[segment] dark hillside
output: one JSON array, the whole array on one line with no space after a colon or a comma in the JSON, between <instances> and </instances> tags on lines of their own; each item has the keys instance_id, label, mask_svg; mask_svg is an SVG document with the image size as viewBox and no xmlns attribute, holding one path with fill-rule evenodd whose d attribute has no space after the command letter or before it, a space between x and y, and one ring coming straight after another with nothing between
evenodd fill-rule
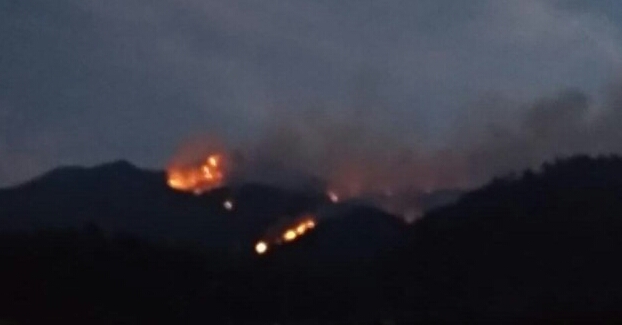
<instances>
[{"instance_id":1,"label":"dark hillside","mask_svg":"<svg viewBox=\"0 0 622 325\"><path fill-rule=\"evenodd\" d=\"M580 156L544 165L541 172L526 172L520 177L513 176L496 180L487 186L466 195L455 205L435 210L413 228L408 248L396 256L392 264L408 285L399 286L399 301L427 316L434 315L458 319L481 319L501 317L535 319L551 319L585 317L607 318L620 316L622 297L622 265L618 260L622 250L622 160L617 157L601 157L596 159Z\"/></svg>"}]
</instances>

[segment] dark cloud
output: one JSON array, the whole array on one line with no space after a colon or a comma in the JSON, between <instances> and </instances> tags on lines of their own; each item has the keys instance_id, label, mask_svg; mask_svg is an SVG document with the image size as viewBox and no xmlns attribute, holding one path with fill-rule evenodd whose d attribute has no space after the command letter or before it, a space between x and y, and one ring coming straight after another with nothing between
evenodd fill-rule
<instances>
[{"instance_id":1,"label":"dark cloud","mask_svg":"<svg viewBox=\"0 0 622 325\"><path fill-rule=\"evenodd\" d=\"M596 93L603 83L615 79L620 63L619 25L599 7L585 8L563 2L539 1L390 1L381 3L354 1L284 1L114 0L106 2L87 0L31 1L1 1L0 6L0 136L0 184L15 183L61 163L91 164L123 157L145 166L163 166L180 142L193 134L218 134L227 142L258 155L278 154L290 164L326 174L354 162L372 176L424 184L458 183L458 179L483 177L549 156L560 138L575 139L562 145L563 153L587 147L584 139L601 139L616 132L611 118L582 129L601 97ZM568 88L578 88L595 97L566 94L534 105L544 107L525 114L533 99ZM474 167L479 160L500 162L489 171ZM589 136L575 137L568 132L576 126ZM516 159L493 160L501 152ZM543 138L535 150L531 144L536 135ZM467 103L484 102L487 111ZM460 141L455 141L457 130L469 130L460 136ZM518 153L521 148L530 152L527 159ZM501 134L492 139L479 133ZM611 146L591 144L604 150Z\"/></svg>"},{"instance_id":2,"label":"dark cloud","mask_svg":"<svg viewBox=\"0 0 622 325\"><path fill-rule=\"evenodd\" d=\"M493 175L499 176L514 171L519 171L526 168L537 168L542 162L579 153L595 155L602 154L621 153L622 133L618 127L622 122L622 107L619 94L619 84L614 92L610 93L600 102L594 100L579 90L567 90L551 96L538 99L530 103L516 103L498 98L471 111L483 110L487 112L495 111L498 115L481 115L475 124L465 120L456 133L457 155L461 157L461 162L466 165L466 184L476 184L487 180ZM517 106L512 109L503 109L504 106Z\"/></svg>"}]
</instances>

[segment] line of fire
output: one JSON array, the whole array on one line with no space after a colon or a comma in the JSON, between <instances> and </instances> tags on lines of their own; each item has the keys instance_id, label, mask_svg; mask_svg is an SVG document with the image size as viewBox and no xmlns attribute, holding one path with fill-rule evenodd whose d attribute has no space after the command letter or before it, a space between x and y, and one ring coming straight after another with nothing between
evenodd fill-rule
<instances>
[{"instance_id":1,"label":"line of fire","mask_svg":"<svg viewBox=\"0 0 622 325\"><path fill-rule=\"evenodd\" d=\"M232 174L242 169L225 149L204 153L202 157L193 161L181 162L177 159L167 167L167 185L174 190L199 196L210 191L229 186L230 178L235 178ZM397 217L406 223L410 224L422 217L423 207L415 200L420 193L402 195L392 189L386 189L380 193L365 194L358 184L329 184L324 188L314 188L317 194L324 197L327 206L360 201L377 207ZM255 244L254 250L258 255L263 255L271 251L276 247L297 242L303 237L315 229L319 221L317 211L304 211L293 215L283 216L274 216L275 221ZM232 196L223 198L221 205L224 210L233 213L236 209L236 198Z\"/></svg>"},{"instance_id":2,"label":"line of fire","mask_svg":"<svg viewBox=\"0 0 622 325\"><path fill-rule=\"evenodd\" d=\"M230 171L230 166L228 166L228 157L222 153L214 153L208 155L206 158L194 164L178 164L170 165L167 169L167 183L169 187L177 191L189 193L196 195L201 195L209 191L222 187L226 184L228 171ZM314 213L305 213L294 218L282 218L265 232L261 239L256 242L254 249L256 254L262 255L267 253L277 246L294 243L317 227L316 226L318 221ZM235 208L235 202L234 198L226 198L222 203L222 207L227 211L232 212ZM339 197L337 193L331 190L327 190L326 195L328 200L333 203L339 203Z\"/></svg>"}]
</instances>

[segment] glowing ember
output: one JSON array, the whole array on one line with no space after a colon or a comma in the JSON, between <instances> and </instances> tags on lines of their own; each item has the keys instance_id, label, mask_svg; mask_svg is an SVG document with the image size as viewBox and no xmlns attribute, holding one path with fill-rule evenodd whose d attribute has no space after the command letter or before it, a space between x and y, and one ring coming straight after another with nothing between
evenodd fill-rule
<instances>
[{"instance_id":1,"label":"glowing ember","mask_svg":"<svg viewBox=\"0 0 622 325\"><path fill-rule=\"evenodd\" d=\"M306 232L307 228L306 224L302 224L300 225L296 228L296 232L298 235L302 235Z\"/></svg>"},{"instance_id":2,"label":"glowing ember","mask_svg":"<svg viewBox=\"0 0 622 325\"><path fill-rule=\"evenodd\" d=\"M213 155L208 158L208 162L209 166L216 168L218 167L218 162L219 160L217 156L216 156Z\"/></svg>"},{"instance_id":3,"label":"glowing ember","mask_svg":"<svg viewBox=\"0 0 622 325\"><path fill-rule=\"evenodd\" d=\"M268 248L268 244L267 243L263 241L260 241L256 244L255 249L256 253L260 255L261 255L267 252Z\"/></svg>"},{"instance_id":4,"label":"glowing ember","mask_svg":"<svg viewBox=\"0 0 622 325\"><path fill-rule=\"evenodd\" d=\"M228 211L232 211L234 207L233 201L231 200L227 200L223 202L223 207Z\"/></svg>"},{"instance_id":5,"label":"glowing ember","mask_svg":"<svg viewBox=\"0 0 622 325\"><path fill-rule=\"evenodd\" d=\"M286 242L290 242L295 240L306 233L310 230L314 228L316 224L312 216L308 215L301 218L303 219L298 219L297 223L293 225L286 229L281 238Z\"/></svg>"},{"instance_id":6,"label":"glowing ember","mask_svg":"<svg viewBox=\"0 0 622 325\"><path fill-rule=\"evenodd\" d=\"M205 159L201 164L193 166L170 166L167 172L167 182L170 187L176 190L187 192L192 192L196 194L200 194L211 189L221 186L224 181L225 175L223 163L224 157L219 154L212 154Z\"/></svg>"},{"instance_id":7,"label":"glowing ember","mask_svg":"<svg viewBox=\"0 0 622 325\"><path fill-rule=\"evenodd\" d=\"M316 223L315 216L311 214L305 214L293 220L288 220L286 224L282 224L274 229L278 232L272 234L268 233L263 239L256 244L255 250L258 254L262 254L266 252L269 245L282 245L294 242L310 232L314 228L316 227Z\"/></svg>"},{"instance_id":8,"label":"glowing ember","mask_svg":"<svg viewBox=\"0 0 622 325\"><path fill-rule=\"evenodd\" d=\"M337 193L333 191L329 191L328 190L327 195L330 201L334 203L338 203L339 201L339 197Z\"/></svg>"},{"instance_id":9,"label":"glowing ember","mask_svg":"<svg viewBox=\"0 0 622 325\"><path fill-rule=\"evenodd\" d=\"M283 235L283 239L287 242L289 242L295 240L297 237L298 236L295 230L289 229Z\"/></svg>"},{"instance_id":10,"label":"glowing ember","mask_svg":"<svg viewBox=\"0 0 622 325\"><path fill-rule=\"evenodd\" d=\"M178 175L174 174L175 175L169 175L168 181L168 185L172 188L180 188L184 186L184 182L182 181Z\"/></svg>"}]
</instances>

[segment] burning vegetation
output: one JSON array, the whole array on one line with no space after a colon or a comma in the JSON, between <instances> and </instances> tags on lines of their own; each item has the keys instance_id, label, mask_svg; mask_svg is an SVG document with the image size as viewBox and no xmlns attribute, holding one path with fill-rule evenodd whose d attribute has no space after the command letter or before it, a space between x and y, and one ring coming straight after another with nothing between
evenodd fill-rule
<instances>
[{"instance_id":1,"label":"burning vegetation","mask_svg":"<svg viewBox=\"0 0 622 325\"><path fill-rule=\"evenodd\" d=\"M186 145L175 157L167 169L167 185L174 190L199 195L211 190L224 186L229 182L235 183L240 181L240 175L248 176L244 173L253 169L255 164L261 167L261 160L240 156L236 150L234 154L221 145L213 145L203 148L195 144ZM338 204L359 197L365 198L386 210L397 215L402 215L407 222L408 216L418 214L411 207L409 199L406 208L393 204L395 200L401 200L387 184L375 184L366 180L368 168L359 168L355 166L345 169L339 168L332 172L324 193L325 203ZM254 248L255 253L259 255L267 254L278 246L290 244L298 241L312 231L317 225L317 216L309 211L294 218L284 218L269 227L255 243ZM230 215L236 215L240 207L244 207L244 202L238 202L238 198L234 195L223 199L220 207ZM378 188L384 189L382 200L377 199L371 200L374 196L366 195L368 191L378 190Z\"/></svg>"},{"instance_id":2,"label":"burning vegetation","mask_svg":"<svg viewBox=\"0 0 622 325\"><path fill-rule=\"evenodd\" d=\"M209 190L222 186L226 177L225 155L216 153L210 155L198 164L190 165L180 165L178 164L170 166L167 171L167 181L169 186L175 190L200 194Z\"/></svg>"},{"instance_id":3,"label":"burning vegetation","mask_svg":"<svg viewBox=\"0 0 622 325\"><path fill-rule=\"evenodd\" d=\"M264 236L264 238L257 242L255 246L255 250L257 254L262 255L266 253L270 246L288 244L296 241L307 234L315 228L317 224L317 220L315 216L310 214L307 214L292 221L278 224Z\"/></svg>"},{"instance_id":4,"label":"burning vegetation","mask_svg":"<svg viewBox=\"0 0 622 325\"><path fill-rule=\"evenodd\" d=\"M180 164L182 163L171 164L167 170L167 183L170 188L179 191L191 193L198 195L211 190L225 185L229 170L227 165L226 155L219 153L212 153L195 164ZM279 222L268 231L262 240L258 241L255 246L255 252L260 255L266 254L273 246L291 243L296 241L316 227L316 217L311 214L305 214L293 220L289 219ZM222 202L222 206L226 211L234 212L235 206L235 202L233 198L227 198ZM336 203L339 199L336 193L330 191L327 196L332 202Z\"/></svg>"}]
</instances>

